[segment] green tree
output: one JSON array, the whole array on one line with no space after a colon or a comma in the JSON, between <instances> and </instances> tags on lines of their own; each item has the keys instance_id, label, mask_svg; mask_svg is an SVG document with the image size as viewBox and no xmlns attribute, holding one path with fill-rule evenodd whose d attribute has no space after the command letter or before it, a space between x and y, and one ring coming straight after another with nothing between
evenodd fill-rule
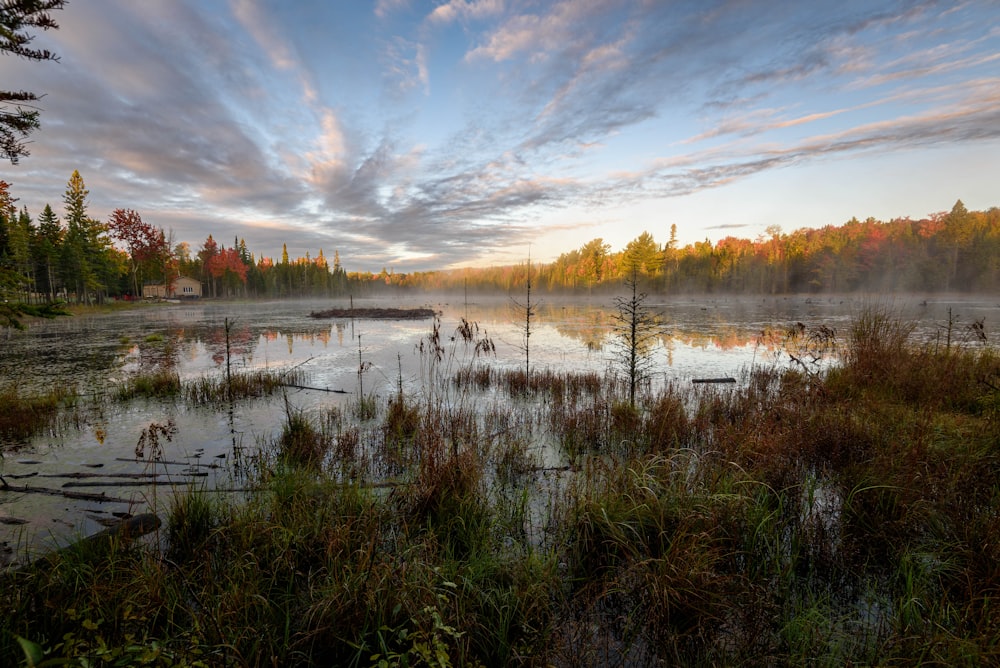
<instances>
[{"instance_id":1,"label":"green tree","mask_svg":"<svg viewBox=\"0 0 1000 668\"><path fill-rule=\"evenodd\" d=\"M960 199L955 202L950 212L944 218L944 228L941 233L942 240L946 249L947 257L945 292L955 287L955 280L958 274L959 259L960 253L966 249L973 238L972 223L973 219Z\"/></svg>"},{"instance_id":2,"label":"green tree","mask_svg":"<svg viewBox=\"0 0 1000 668\"><path fill-rule=\"evenodd\" d=\"M34 234L30 219L25 209L18 213L14 204L17 199L11 196L8 183L0 179L0 327L22 328L21 317L26 315L48 317L66 314L51 304L32 305L22 301L26 288L23 273L16 268L17 263L14 259L22 251L16 250L22 245L20 230L25 230L30 254L31 238Z\"/></svg>"},{"instance_id":3,"label":"green tree","mask_svg":"<svg viewBox=\"0 0 1000 668\"><path fill-rule=\"evenodd\" d=\"M217 293L217 287L215 277L212 272L215 263L214 259L220 252L217 242L213 238L210 233L197 255L201 263L202 275L202 281L209 286L211 296L215 297Z\"/></svg>"},{"instance_id":4,"label":"green tree","mask_svg":"<svg viewBox=\"0 0 1000 668\"><path fill-rule=\"evenodd\" d=\"M7 261L11 270L17 274L23 301L31 303L34 286L34 274L31 253L31 245L35 232L33 222L26 208L22 207L21 211L14 218L8 230L8 254Z\"/></svg>"},{"instance_id":5,"label":"green tree","mask_svg":"<svg viewBox=\"0 0 1000 668\"><path fill-rule=\"evenodd\" d=\"M89 193L77 169L73 171L64 196L66 229L62 257L65 283L75 289L77 302L90 303L93 298L103 299L109 278L116 270L110 242L106 234L107 228L99 221L90 218L87 214L87 197Z\"/></svg>"},{"instance_id":6,"label":"green tree","mask_svg":"<svg viewBox=\"0 0 1000 668\"><path fill-rule=\"evenodd\" d=\"M661 263L661 250L650 233L644 231L638 237L627 244L622 256L622 265L621 270L623 276L640 275L652 277L660 273Z\"/></svg>"},{"instance_id":7,"label":"green tree","mask_svg":"<svg viewBox=\"0 0 1000 668\"><path fill-rule=\"evenodd\" d=\"M33 49L29 45L33 38L26 29L37 28L44 30L59 28L49 12L64 8L65 0L3 0L0 4L0 52L35 61L58 60L55 54L43 49ZM26 137L39 127L39 112L35 105L40 98L34 92L0 90L0 158L8 159L13 164L17 164L20 157L30 155L25 146Z\"/></svg>"},{"instance_id":8,"label":"green tree","mask_svg":"<svg viewBox=\"0 0 1000 668\"><path fill-rule=\"evenodd\" d=\"M586 243L580 250L581 262L581 275L589 288L601 282L605 275L606 264L610 248L610 244L605 243L602 238L596 238Z\"/></svg>"},{"instance_id":9,"label":"green tree","mask_svg":"<svg viewBox=\"0 0 1000 668\"><path fill-rule=\"evenodd\" d=\"M35 251L35 260L40 270L41 284L50 301L55 301L58 285L55 268L58 261L63 238L63 230L57 217L50 205L46 204L38 220L39 222L36 240L34 245Z\"/></svg>"}]
</instances>

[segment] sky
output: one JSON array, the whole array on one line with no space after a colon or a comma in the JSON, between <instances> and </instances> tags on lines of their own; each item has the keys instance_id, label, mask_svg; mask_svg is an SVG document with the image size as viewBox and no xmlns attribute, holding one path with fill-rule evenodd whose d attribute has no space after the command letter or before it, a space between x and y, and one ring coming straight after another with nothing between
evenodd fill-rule
<instances>
[{"instance_id":1,"label":"sky","mask_svg":"<svg viewBox=\"0 0 1000 668\"><path fill-rule=\"evenodd\" d=\"M402 272L552 259L597 237L619 250L646 230L664 244L675 224L680 245L732 236L754 239L776 224L785 232L867 218L924 217L961 201L972 211L1000 205L1000 1L781 0L336 0L72 0L55 15L60 29L37 34L32 46L57 52L60 62L36 62L0 55L0 88L29 90L41 95L41 124L19 165L0 164L0 176L35 218L48 202L58 214L70 175L78 169L88 188L90 216L106 221L115 208L133 209L197 251L209 234L228 247L241 237L256 255L279 258L284 243L292 257L339 254L346 270Z\"/></svg>"}]
</instances>

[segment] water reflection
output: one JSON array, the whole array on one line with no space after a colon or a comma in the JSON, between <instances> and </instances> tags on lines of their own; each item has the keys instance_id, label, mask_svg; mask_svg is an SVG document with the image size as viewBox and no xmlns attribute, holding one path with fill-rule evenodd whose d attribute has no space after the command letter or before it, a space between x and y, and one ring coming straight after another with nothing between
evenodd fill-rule
<instances>
[{"instance_id":1,"label":"water reflection","mask_svg":"<svg viewBox=\"0 0 1000 668\"><path fill-rule=\"evenodd\" d=\"M357 334L363 331L375 357L380 357L379 346L388 346L388 370L395 352L409 353L420 338L430 330L430 322L412 323L339 320L317 322L307 316L311 310L332 306L330 302L274 302L261 304L177 305L32 323L28 332L5 332L0 340L0 377L4 382L43 391L55 385L88 388L135 373L162 370L177 371L183 379L217 371L226 363L225 321L230 321L229 354L231 363L243 367L301 363L312 354L340 365L343 361L334 351L354 348ZM699 353L698 365L711 365L730 354L747 362L779 345L768 333L801 321L809 328L823 324L845 335L849 321L864 302L859 299L764 298L752 299L679 299L648 301L649 308L659 316L664 332L657 340L669 368L690 366L691 356ZM538 304L532 339L533 358L540 366L570 364L576 359L589 367L603 367L613 335L613 304L610 297L605 301L563 301L545 297ZM498 362L518 359L523 313L507 298L459 304L444 302L427 304L441 312L445 330L454 327L462 316L477 323L498 342ZM919 324L914 336L930 342L940 337L950 315L961 325L986 316L990 328L989 316L998 310L994 303L972 300L923 304L923 298L891 303L890 309ZM394 302L393 306L426 305L419 302Z\"/></svg>"},{"instance_id":2,"label":"water reflection","mask_svg":"<svg viewBox=\"0 0 1000 668\"><path fill-rule=\"evenodd\" d=\"M427 367L417 345L431 333L432 321L313 320L307 314L336 304L324 303L183 304L35 323L25 332L6 331L0 337L0 384L16 384L21 393L43 392L56 385L75 387L86 395L106 383L133 374L169 370L186 380L223 373L227 360L236 368L300 368L314 387L347 391L348 395L292 390L277 400L202 408L187 407L178 402L135 402L125 405L82 402L70 428L38 437L16 454L0 459L2 475L62 474L75 467L99 466L106 472L135 472L143 467L129 459L144 428L173 419L179 429L164 453L173 461L233 462L246 449L277 436L284 420L286 405L305 410L346 406L357 390L359 362L371 366L364 378L365 390L385 398L402 386L405 393L418 393L429 385ZM788 347L790 329L800 331L799 342L808 342L808 332L823 325L844 335L859 302L771 298L759 300L673 299L650 304L664 330L650 349L655 383L679 382L701 377L739 376L742 369L756 362L789 362L779 354ZM531 366L542 369L602 372L613 367L613 304L610 298L603 302L542 300L532 325ZM505 298L469 303L386 302L355 305L410 307L428 305L440 312L441 334L446 351L438 368L447 375L475 357L454 332L464 316L495 342L497 356L488 362L502 368L523 368L523 312ZM27 519L36 536L65 535L72 529L90 530L86 516L108 508L34 495L0 499L0 513ZM916 337L933 342L950 320L959 328L984 317L988 333L1000 318L1000 309L993 303L970 300L921 306L918 300L897 307L900 316L917 322ZM162 488L133 493L128 509L139 511L166 491ZM233 470L220 467L218 476L230 475ZM17 541L16 532L2 540Z\"/></svg>"}]
</instances>

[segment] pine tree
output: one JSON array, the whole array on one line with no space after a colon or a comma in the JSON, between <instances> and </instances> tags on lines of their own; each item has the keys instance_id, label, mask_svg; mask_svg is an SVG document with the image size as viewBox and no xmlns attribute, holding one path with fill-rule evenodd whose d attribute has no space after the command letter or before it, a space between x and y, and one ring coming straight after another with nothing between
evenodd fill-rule
<instances>
[{"instance_id":1,"label":"pine tree","mask_svg":"<svg viewBox=\"0 0 1000 668\"><path fill-rule=\"evenodd\" d=\"M90 303L92 298L102 299L107 286L107 280L114 271L110 255L110 242L106 235L106 227L101 223L88 217L86 200L89 193L78 170L74 170L68 183L64 198L67 228L63 245L63 267L66 284L75 287L77 302Z\"/></svg>"},{"instance_id":2,"label":"pine tree","mask_svg":"<svg viewBox=\"0 0 1000 668\"><path fill-rule=\"evenodd\" d=\"M20 212L12 218L8 227L8 249L5 261L9 269L16 275L20 301L31 303L34 286L34 274L31 259L31 241L35 234L35 230L30 216L26 208L22 208Z\"/></svg>"},{"instance_id":3,"label":"pine tree","mask_svg":"<svg viewBox=\"0 0 1000 668\"><path fill-rule=\"evenodd\" d=\"M36 61L57 61L55 54L43 49L35 49L28 46L34 37L25 32L26 28L54 29L59 28L49 12L64 8L65 0L6 0L0 4L0 52ZM39 111L32 106L40 99L37 94L27 91L14 91L0 90L0 158L7 159L13 164L17 164L20 157L29 155L24 143L27 136L39 127Z\"/></svg>"},{"instance_id":4,"label":"pine tree","mask_svg":"<svg viewBox=\"0 0 1000 668\"><path fill-rule=\"evenodd\" d=\"M35 247L35 258L41 272L45 292L51 302L55 300L58 284L56 279L55 266L58 261L63 238L63 230L57 217L50 205L46 204L40 217Z\"/></svg>"}]
</instances>

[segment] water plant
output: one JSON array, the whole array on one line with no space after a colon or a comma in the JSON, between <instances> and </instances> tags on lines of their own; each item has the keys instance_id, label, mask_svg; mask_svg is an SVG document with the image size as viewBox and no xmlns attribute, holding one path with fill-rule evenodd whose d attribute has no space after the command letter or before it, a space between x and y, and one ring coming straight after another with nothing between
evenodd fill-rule
<instances>
[{"instance_id":1,"label":"water plant","mask_svg":"<svg viewBox=\"0 0 1000 668\"><path fill-rule=\"evenodd\" d=\"M0 574L0 660L13 664L23 658L21 637L42 660L227 665L657 665L875 665L904 664L991 665L1000 660L996 615L1000 554L1000 452L996 426L998 358L990 346L912 342L903 324L862 313L844 341L843 362L818 372L796 363L748 368L736 384L712 387L668 383L631 390L621 376L488 366L481 357L446 373L444 344L433 392L406 394L400 371L395 394L366 420L347 404L323 414L287 407L281 431L259 442L260 464L239 491L180 490L170 505L163 547L110 543L101 554L60 553L45 565Z\"/></svg>"},{"instance_id":2,"label":"water plant","mask_svg":"<svg viewBox=\"0 0 1000 668\"><path fill-rule=\"evenodd\" d=\"M23 395L16 386L12 384L0 390L0 404L4 407L0 414L0 438L5 446L0 449L0 453L9 446L23 441L40 432L54 425L63 409L72 406L76 401L75 389L68 387L55 387L45 393L34 395Z\"/></svg>"}]
</instances>

